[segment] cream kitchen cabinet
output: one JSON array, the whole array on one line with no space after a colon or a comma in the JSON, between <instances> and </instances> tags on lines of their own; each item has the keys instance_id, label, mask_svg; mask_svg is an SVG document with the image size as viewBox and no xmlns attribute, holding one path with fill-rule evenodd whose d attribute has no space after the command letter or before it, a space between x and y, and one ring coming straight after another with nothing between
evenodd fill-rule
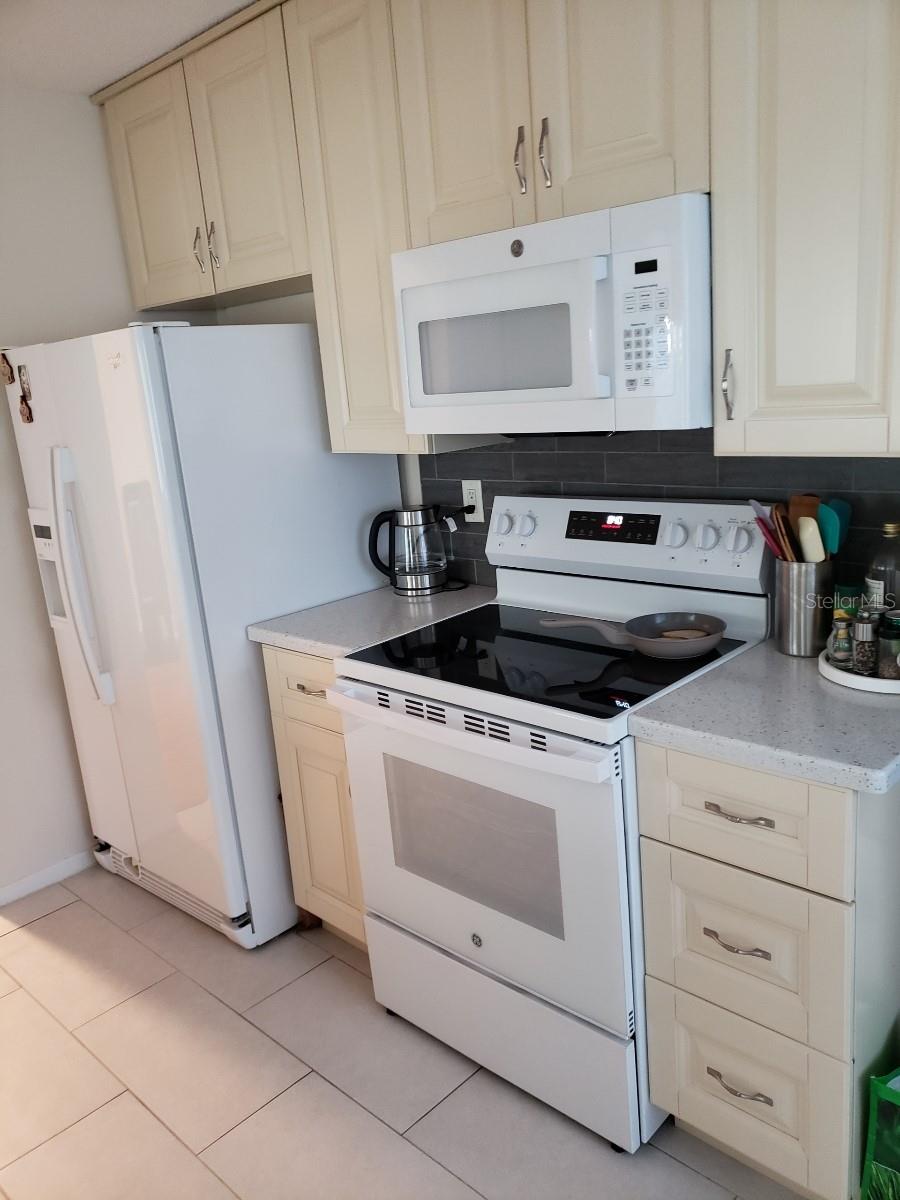
<instances>
[{"instance_id":1,"label":"cream kitchen cabinet","mask_svg":"<svg viewBox=\"0 0 900 1200\"><path fill-rule=\"evenodd\" d=\"M900 238L898 234L900 119L895 83L900 63L900 8L883 0L790 0L711 0L711 147L715 365L722 389L717 401L715 439L718 454L879 455L900 453Z\"/></svg>"},{"instance_id":2,"label":"cream kitchen cabinet","mask_svg":"<svg viewBox=\"0 0 900 1200\"><path fill-rule=\"evenodd\" d=\"M532 127L535 144L534 193L539 221L684 192L709 190L708 0L639 0L624 4L619 0L527 0L527 18Z\"/></svg>"},{"instance_id":3,"label":"cream kitchen cabinet","mask_svg":"<svg viewBox=\"0 0 900 1200\"><path fill-rule=\"evenodd\" d=\"M900 827L900 789L881 795L861 794L638 741L637 774L642 876L650 1098L691 1132L806 1195L827 1200L845 1200L858 1194L868 1075L896 1066L893 1038L900 984L900 889L895 863Z\"/></svg>"},{"instance_id":4,"label":"cream kitchen cabinet","mask_svg":"<svg viewBox=\"0 0 900 1200\"><path fill-rule=\"evenodd\" d=\"M646 0L626 5L617 0L471 0L450 5L437 0L391 0L412 244L428 244L531 222L708 187L708 41L706 0Z\"/></svg>"},{"instance_id":5,"label":"cream kitchen cabinet","mask_svg":"<svg viewBox=\"0 0 900 1200\"><path fill-rule=\"evenodd\" d=\"M404 432L390 263L391 252L409 248L388 0L289 0L283 11L305 195L319 339L332 448L337 451L424 452L425 439Z\"/></svg>"},{"instance_id":6,"label":"cream kitchen cabinet","mask_svg":"<svg viewBox=\"0 0 900 1200\"><path fill-rule=\"evenodd\" d=\"M111 161L135 306L142 308L206 297L218 292L309 273L306 232L280 11L274 9L108 100L105 107Z\"/></svg>"},{"instance_id":7,"label":"cream kitchen cabinet","mask_svg":"<svg viewBox=\"0 0 900 1200\"><path fill-rule=\"evenodd\" d=\"M203 193L211 269L218 292L309 273L309 255L281 13L274 9L185 58L184 65L192 123Z\"/></svg>"},{"instance_id":8,"label":"cream kitchen cabinet","mask_svg":"<svg viewBox=\"0 0 900 1200\"><path fill-rule=\"evenodd\" d=\"M300 907L319 916L328 925L356 942L365 942L361 887L347 768L340 715L326 702L325 689L334 679L333 665L329 660L264 645L263 650L295 899Z\"/></svg>"},{"instance_id":9,"label":"cream kitchen cabinet","mask_svg":"<svg viewBox=\"0 0 900 1200\"><path fill-rule=\"evenodd\" d=\"M206 247L206 220L196 159L183 65L179 62L124 91L105 104L109 152L134 303L138 309L211 295L215 290Z\"/></svg>"}]
</instances>

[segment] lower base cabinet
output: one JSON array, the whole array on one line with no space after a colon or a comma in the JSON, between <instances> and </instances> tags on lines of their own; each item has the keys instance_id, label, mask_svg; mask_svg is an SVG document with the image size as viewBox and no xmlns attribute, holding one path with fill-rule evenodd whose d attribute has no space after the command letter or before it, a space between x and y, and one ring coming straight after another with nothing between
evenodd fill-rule
<instances>
[{"instance_id":1,"label":"lower base cabinet","mask_svg":"<svg viewBox=\"0 0 900 1200\"><path fill-rule=\"evenodd\" d=\"M325 923L359 943L364 943L363 905L347 767L340 715L326 702L325 687L335 678L330 660L264 646L264 655L295 900L300 907L322 918Z\"/></svg>"},{"instance_id":2,"label":"lower base cabinet","mask_svg":"<svg viewBox=\"0 0 900 1200\"><path fill-rule=\"evenodd\" d=\"M651 1090L652 1101L727 1151L765 1169L788 1184L829 1200L848 1200L852 1071L848 1065L662 982L646 978Z\"/></svg>"},{"instance_id":3,"label":"lower base cabinet","mask_svg":"<svg viewBox=\"0 0 900 1200\"><path fill-rule=\"evenodd\" d=\"M881 1075L900 1064L900 877L896 852L900 841L900 786L884 794L856 792L639 740L636 746L643 903L650 1096L654 1104L668 1111L690 1132L801 1194L820 1200L858 1200L871 1075Z\"/></svg>"}]
</instances>

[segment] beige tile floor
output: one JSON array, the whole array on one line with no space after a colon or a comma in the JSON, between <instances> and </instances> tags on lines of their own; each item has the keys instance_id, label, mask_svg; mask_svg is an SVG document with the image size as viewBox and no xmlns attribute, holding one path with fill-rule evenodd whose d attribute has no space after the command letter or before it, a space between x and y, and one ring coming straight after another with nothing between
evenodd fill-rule
<instances>
[{"instance_id":1,"label":"beige tile floor","mask_svg":"<svg viewBox=\"0 0 900 1200\"><path fill-rule=\"evenodd\" d=\"M400 1200L790 1200L791 1194L667 1124L636 1156L616 1155L597 1137L397 1018L388 1017L373 998L366 956L323 930L288 934L250 953L132 885L95 868L0 910L0 1197L7 1200Z\"/></svg>"}]
</instances>

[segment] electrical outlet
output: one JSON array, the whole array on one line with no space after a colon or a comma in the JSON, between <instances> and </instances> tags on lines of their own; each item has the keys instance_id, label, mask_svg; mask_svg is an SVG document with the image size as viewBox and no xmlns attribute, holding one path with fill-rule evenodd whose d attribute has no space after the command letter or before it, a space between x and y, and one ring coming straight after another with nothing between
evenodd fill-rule
<instances>
[{"instance_id":1,"label":"electrical outlet","mask_svg":"<svg viewBox=\"0 0 900 1200\"><path fill-rule=\"evenodd\" d=\"M475 505L475 512L465 514L466 522L484 523L484 515L482 491L482 485L480 480L464 480L460 483L462 487L463 505L468 506Z\"/></svg>"}]
</instances>

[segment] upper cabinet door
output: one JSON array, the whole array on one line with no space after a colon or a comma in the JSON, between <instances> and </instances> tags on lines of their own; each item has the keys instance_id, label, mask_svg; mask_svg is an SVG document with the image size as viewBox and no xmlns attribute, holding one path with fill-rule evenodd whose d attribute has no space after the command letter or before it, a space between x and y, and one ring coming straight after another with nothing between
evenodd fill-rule
<instances>
[{"instance_id":1,"label":"upper cabinet door","mask_svg":"<svg viewBox=\"0 0 900 1200\"><path fill-rule=\"evenodd\" d=\"M412 245L419 246L501 229L535 220L535 181L532 166L532 132L530 114L524 0L391 0Z\"/></svg>"},{"instance_id":2,"label":"upper cabinet door","mask_svg":"<svg viewBox=\"0 0 900 1200\"><path fill-rule=\"evenodd\" d=\"M183 70L180 62L126 90L105 104L110 156L135 307L142 308L210 295L215 290L206 247L206 225Z\"/></svg>"},{"instance_id":3,"label":"upper cabinet door","mask_svg":"<svg viewBox=\"0 0 900 1200\"><path fill-rule=\"evenodd\" d=\"M185 58L184 65L208 226L204 231L204 246L208 246L216 288L220 291L309 273L308 247L281 12L276 8Z\"/></svg>"},{"instance_id":4,"label":"upper cabinet door","mask_svg":"<svg viewBox=\"0 0 900 1200\"><path fill-rule=\"evenodd\" d=\"M889 0L712 0L712 211L714 259L714 339L717 388L724 374L726 386L717 397L716 448L718 453L837 455L900 453L898 288L900 277L896 231L898 110L894 81L900 65L900 8Z\"/></svg>"},{"instance_id":5,"label":"upper cabinet door","mask_svg":"<svg viewBox=\"0 0 900 1200\"><path fill-rule=\"evenodd\" d=\"M660 197L677 192L709 190L708 85L709 81L707 0L531 0L527 0L528 33L537 216L542 220Z\"/></svg>"},{"instance_id":6,"label":"upper cabinet door","mask_svg":"<svg viewBox=\"0 0 900 1200\"><path fill-rule=\"evenodd\" d=\"M401 453L423 449L421 439L411 438L404 432L390 261L391 253L408 247L388 0L289 0L283 11L306 202L317 324L332 448L337 451Z\"/></svg>"}]
</instances>

